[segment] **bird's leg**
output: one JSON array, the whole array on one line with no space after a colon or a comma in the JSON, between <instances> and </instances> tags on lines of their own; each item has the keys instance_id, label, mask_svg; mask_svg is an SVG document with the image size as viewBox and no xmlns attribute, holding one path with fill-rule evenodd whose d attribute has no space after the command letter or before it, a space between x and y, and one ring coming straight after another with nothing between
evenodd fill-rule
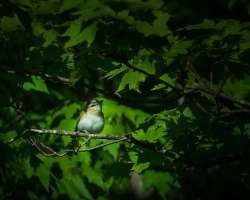
<instances>
[{"instance_id":1,"label":"bird's leg","mask_svg":"<svg viewBox=\"0 0 250 200\"><path fill-rule=\"evenodd\" d=\"M92 139L90 135L88 135L87 139L83 142L85 143L80 144L79 141L78 137L77 140L78 138L77 142L76 140L77 144L75 143L74 147L74 151L75 153L79 152L79 151L83 144L84 145L89 144L91 140ZM79 136L77 134L79 134L77 131L76 137Z\"/></svg>"}]
</instances>

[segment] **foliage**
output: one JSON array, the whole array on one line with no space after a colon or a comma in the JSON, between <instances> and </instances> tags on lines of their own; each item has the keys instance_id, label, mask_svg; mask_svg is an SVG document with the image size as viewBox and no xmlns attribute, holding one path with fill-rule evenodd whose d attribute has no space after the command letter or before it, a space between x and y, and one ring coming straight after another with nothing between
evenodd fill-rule
<instances>
[{"instance_id":1,"label":"foliage","mask_svg":"<svg viewBox=\"0 0 250 200\"><path fill-rule=\"evenodd\" d=\"M250 25L249 21L250 5L246 0L186 2L180 1L146 0L103 1L97 0L8 0L0 2L0 44L0 90L2 95L0 101L1 112L0 117L1 132L0 137L1 160L0 173L0 195L2 199L118 199L139 198L143 192L150 199L225 199L246 199L250 194L249 158L250 130L250 88L249 84L250 70ZM46 157L23 138L9 145L8 141L16 136L20 136L24 130L30 128L74 130L79 113L90 99L94 97L103 101L103 110L105 118L105 126L102 132L106 134L119 135L131 134L134 143L121 142L91 151L58 157ZM34 135L35 139L58 151L69 148L72 138L52 135ZM106 141L93 139L84 145L92 147ZM133 184L132 173L139 174L137 182Z\"/></svg>"}]
</instances>

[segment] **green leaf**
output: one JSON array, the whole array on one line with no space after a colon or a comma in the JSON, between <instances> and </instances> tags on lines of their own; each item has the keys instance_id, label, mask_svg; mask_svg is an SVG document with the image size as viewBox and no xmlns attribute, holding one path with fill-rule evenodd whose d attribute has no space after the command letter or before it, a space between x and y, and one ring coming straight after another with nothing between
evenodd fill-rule
<instances>
[{"instance_id":1,"label":"green leaf","mask_svg":"<svg viewBox=\"0 0 250 200\"><path fill-rule=\"evenodd\" d=\"M193 113L191 109L189 108L191 107L186 107L183 112L183 115L188 118L192 119L192 120L196 118Z\"/></svg>"},{"instance_id":2,"label":"green leaf","mask_svg":"<svg viewBox=\"0 0 250 200\"><path fill-rule=\"evenodd\" d=\"M146 134L143 130L139 129L141 130L137 130L136 133L133 133L133 137L138 140L147 141L148 139Z\"/></svg>"},{"instance_id":3,"label":"green leaf","mask_svg":"<svg viewBox=\"0 0 250 200\"><path fill-rule=\"evenodd\" d=\"M106 147L105 146L105 150L106 150L113 156L114 160L117 160L118 159L119 151L120 144L112 144L114 145L110 145Z\"/></svg>"},{"instance_id":4,"label":"green leaf","mask_svg":"<svg viewBox=\"0 0 250 200\"><path fill-rule=\"evenodd\" d=\"M2 141L7 142L11 140L17 136L17 132L15 130L11 130L3 134L0 134L0 141ZM1 124L2 126L3 128L3 124Z\"/></svg>"},{"instance_id":5,"label":"green leaf","mask_svg":"<svg viewBox=\"0 0 250 200\"><path fill-rule=\"evenodd\" d=\"M156 10L155 15L158 18L156 18L153 23L153 28L155 32L155 34L160 36L161 37L168 35L168 34L172 32L169 29L167 25L168 20L170 19L170 15L167 13L159 11L157 11Z\"/></svg>"},{"instance_id":6,"label":"green leaf","mask_svg":"<svg viewBox=\"0 0 250 200\"><path fill-rule=\"evenodd\" d=\"M36 37L37 35L37 37L41 35L45 32L46 32L46 29L44 28L42 23L37 22L33 22L32 25L33 32Z\"/></svg>"},{"instance_id":7,"label":"green leaf","mask_svg":"<svg viewBox=\"0 0 250 200\"><path fill-rule=\"evenodd\" d=\"M88 166L83 166L83 173L87 178L90 183L93 183L102 188L104 188L104 183L102 177L102 173Z\"/></svg>"},{"instance_id":8,"label":"green leaf","mask_svg":"<svg viewBox=\"0 0 250 200\"><path fill-rule=\"evenodd\" d=\"M120 68L109 71L105 76L105 78L110 79L111 79L123 72L127 70L129 70L127 69L129 68L124 65L123 64Z\"/></svg>"},{"instance_id":9,"label":"green leaf","mask_svg":"<svg viewBox=\"0 0 250 200\"><path fill-rule=\"evenodd\" d=\"M129 10L124 10L118 13L117 14L117 18L125 21L129 24L134 24L135 21L133 17L129 15Z\"/></svg>"},{"instance_id":10,"label":"green leaf","mask_svg":"<svg viewBox=\"0 0 250 200\"><path fill-rule=\"evenodd\" d=\"M152 25L145 21L140 21L139 19L136 23L136 27L138 31L139 32L144 33L145 36L148 36L152 34Z\"/></svg>"},{"instance_id":11,"label":"green leaf","mask_svg":"<svg viewBox=\"0 0 250 200\"><path fill-rule=\"evenodd\" d=\"M164 74L159 78L172 86L174 86L175 83L174 79L170 78L168 74Z\"/></svg>"},{"instance_id":12,"label":"green leaf","mask_svg":"<svg viewBox=\"0 0 250 200\"><path fill-rule=\"evenodd\" d=\"M69 0L63 0L63 3L62 4L59 12L63 12L69 10L73 8L77 8L75 7L79 6L80 3L82 3L82 0L73 0L75 1Z\"/></svg>"},{"instance_id":13,"label":"green leaf","mask_svg":"<svg viewBox=\"0 0 250 200\"><path fill-rule=\"evenodd\" d=\"M231 95L236 96L239 98L246 98L250 93L250 89L249 84L250 86L250 77L248 74L241 79L238 80L233 78L227 80L223 88L225 92Z\"/></svg>"},{"instance_id":14,"label":"green leaf","mask_svg":"<svg viewBox=\"0 0 250 200\"><path fill-rule=\"evenodd\" d=\"M130 90L134 90L140 93L139 87L140 83L145 81L146 77L147 76L139 72L131 70L129 70L123 77L117 90L117 92L124 90L127 85L128 85Z\"/></svg>"},{"instance_id":15,"label":"green leaf","mask_svg":"<svg viewBox=\"0 0 250 200\"><path fill-rule=\"evenodd\" d=\"M170 19L170 15L168 13L159 11L155 11L154 14L156 18L155 19L152 25L146 21L137 20L136 23L136 27L137 31L142 33L146 36L155 35L162 37L167 35L171 33L167 25L168 20Z\"/></svg>"},{"instance_id":16,"label":"green leaf","mask_svg":"<svg viewBox=\"0 0 250 200\"><path fill-rule=\"evenodd\" d=\"M134 164L132 168L132 170L138 173L140 173L148 168L149 168L150 164L150 162L146 162L144 163Z\"/></svg>"},{"instance_id":17,"label":"green leaf","mask_svg":"<svg viewBox=\"0 0 250 200\"><path fill-rule=\"evenodd\" d=\"M30 162L30 158L28 158L24 160L24 165L25 173L27 177L27 178L31 178L34 174L34 168L31 167Z\"/></svg>"},{"instance_id":18,"label":"green leaf","mask_svg":"<svg viewBox=\"0 0 250 200\"><path fill-rule=\"evenodd\" d=\"M66 41L65 48L67 48L72 47L84 42L87 42L87 47L91 47L90 46L92 43L94 41L97 30L97 24L95 23L92 24L86 27L83 31L79 33L75 33L73 30L71 33L71 30L69 31L71 35L72 34L70 39L67 43ZM67 33L66 31L65 35ZM80 27L75 27L78 28Z\"/></svg>"},{"instance_id":19,"label":"green leaf","mask_svg":"<svg viewBox=\"0 0 250 200\"><path fill-rule=\"evenodd\" d=\"M142 131L144 130L139 130L134 133L133 136L138 140L146 141L150 143L155 143L160 140L164 140L164 136L167 134L167 130L163 121L157 121L156 123L148 128L146 132Z\"/></svg>"},{"instance_id":20,"label":"green leaf","mask_svg":"<svg viewBox=\"0 0 250 200\"><path fill-rule=\"evenodd\" d=\"M81 199L82 196L85 199L93 200L94 199L84 183L82 178L80 176L74 175L70 173L68 173L61 179L56 181L57 187L61 194L67 194L70 198L74 200Z\"/></svg>"},{"instance_id":21,"label":"green leaf","mask_svg":"<svg viewBox=\"0 0 250 200\"><path fill-rule=\"evenodd\" d=\"M137 163L138 159L138 153L133 151L129 151L129 157L132 163Z\"/></svg>"},{"instance_id":22,"label":"green leaf","mask_svg":"<svg viewBox=\"0 0 250 200\"><path fill-rule=\"evenodd\" d=\"M186 55L188 53L188 49L192 46L193 42L194 41L177 40L175 38L169 37L168 39L171 41L172 45L170 48L164 48L164 53L163 57L167 64L168 65L172 64L176 57L180 55Z\"/></svg>"},{"instance_id":23,"label":"green leaf","mask_svg":"<svg viewBox=\"0 0 250 200\"><path fill-rule=\"evenodd\" d=\"M75 37L76 35L80 33L82 25L83 22L81 18L79 19L78 19L74 21L71 22L70 25L66 31L63 35L64 36L69 36L71 38Z\"/></svg>"},{"instance_id":24,"label":"green leaf","mask_svg":"<svg viewBox=\"0 0 250 200\"><path fill-rule=\"evenodd\" d=\"M58 35L56 31L52 29L53 30L46 30L48 31L44 32L43 37L44 37L45 41L42 46L45 47L47 47L53 43L51 42L53 42L57 39L57 35Z\"/></svg>"},{"instance_id":25,"label":"green leaf","mask_svg":"<svg viewBox=\"0 0 250 200\"><path fill-rule=\"evenodd\" d=\"M14 15L13 17L4 16L0 18L0 26L1 30L8 32L14 31L19 29L23 29L23 25L22 24L17 16L18 15Z\"/></svg>"},{"instance_id":26,"label":"green leaf","mask_svg":"<svg viewBox=\"0 0 250 200\"><path fill-rule=\"evenodd\" d=\"M154 86L151 90L152 91L158 90L166 87L166 85L161 83L162 84L158 84Z\"/></svg>"},{"instance_id":27,"label":"green leaf","mask_svg":"<svg viewBox=\"0 0 250 200\"><path fill-rule=\"evenodd\" d=\"M244 31L244 35L243 33L242 36L240 43L240 53L244 52L245 50L250 49L250 31Z\"/></svg>"},{"instance_id":28,"label":"green leaf","mask_svg":"<svg viewBox=\"0 0 250 200\"><path fill-rule=\"evenodd\" d=\"M164 197L171 189L171 187L170 187L173 182L173 178L170 173L166 172L147 171L146 171L143 175L143 182L144 190L147 190L151 188L149 187L153 187L152 186L156 188L162 197Z\"/></svg>"},{"instance_id":29,"label":"green leaf","mask_svg":"<svg viewBox=\"0 0 250 200\"><path fill-rule=\"evenodd\" d=\"M212 20L208 19L204 19L204 20L203 22L199 24L186 26L187 31L188 30L199 29L214 29L215 27L215 22Z\"/></svg>"},{"instance_id":30,"label":"green leaf","mask_svg":"<svg viewBox=\"0 0 250 200\"><path fill-rule=\"evenodd\" d=\"M69 119L73 117L76 112L76 111L81 109L81 106L79 104L75 103L67 104L67 102L65 102L65 104L61 109L57 109L57 110L58 111L54 112L53 117L56 117L63 114L65 117Z\"/></svg>"},{"instance_id":31,"label":"green leaf","mask_svg":"<svg viewBox=\"0 0 250 200\"><path fill-rule=\"evenodd\" d=\"M54 123L54 120L58 121L57 122L57 128L61 129L70 130L74 130L76 126L77 120L76 118L73 118L77 112L78 111L80 115L80 111L81 107L79 104L75 103L67 104L67 103L60 109L56 109L56 110L52 115L48 115L46 119L48 126L52 126L50 125ZM61 119L59 122L58 119Z\"/></svg>"},{"instance_id":32,"label":"green leaf","mask_svg":"<svg viewBox=\"0 0 250 200\"><path fill-rule=\"evenodd\" d=\"M151 52L144 48L145 49L140 49L137 56L133 59L129 61L130 64L135 66L136 68L141 69L146 72L150 74L155 74L155 67L156 61L151 59L150 58L151 54L152 56L152 52Z\"/></svg>"},{"instance_id":33,"label":"green leaf","mask_svg":"<svg viewBox=\"0 0 250 200\"><path fill-rule=\"evenodd\" d=\"M46 190L49 191L49 180L50 170L43 164L39 165L39 166L36 171L36 175L37 175L41 183Z\"/></svg>"},{"instance_id":34,"label":"green leaf","mask_svg":"<svg viewBox=\"0 0 250 200\"><path fill-rule=\"evenodd\" d=\"M69 69L74 70L75 68L75 63L74 54L70 52L66 52L68 53L62 54L62 56L61 56L63 61L66 62L66 67ZM77 76L79 76L79 72L77 71L72 71L71 75L74 74ZM74 78L71 77L71 80L74 81ZM76 73L78 74L75 74Z\"/></svg>"},{"instance_id":35,"label":"green leaf","mask_svg":"<svg viewBox=\"0 0 250 200\"><path fill-rule=\"evenodd\" d=\"M67 119L69 118L65 119L61 120L61 121L57 127L60 129L65 130L74 130L76 126L76 122L78 122L74 119Z\"/></svg>"},{"instance_id":36,"label":"green leaf","mask_svg":"<svg viewBox=\"0 0 250 200\"><path fill-rule=\"evenodd\" d=\"M72 177L73 187L75 187L75 188L78 192L80 194L84 197L88 199L92 200L94 199L91 194L88 190L83 181L79 176L75 176L73 177Z\"/></svg>"},{"instance_id":37,"label":"green leaf","mask_svg":"<svg viewBox=\"0 0 250 200\"><path fill-rule=\"evenodd\" d=\"M40 76L35 76L33 75L31 76L32 82L25 82L23 85L24 90L28 91L33 90L43 92L49 94L49 92L47 86L45 82Z\"/></svg>"}]
</instances>

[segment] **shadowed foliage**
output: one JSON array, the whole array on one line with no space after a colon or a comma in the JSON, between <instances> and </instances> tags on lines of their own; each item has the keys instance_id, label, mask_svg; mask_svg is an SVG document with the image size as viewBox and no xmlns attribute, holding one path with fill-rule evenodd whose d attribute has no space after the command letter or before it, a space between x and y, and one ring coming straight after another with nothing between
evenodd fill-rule
<instances>
[{"instance_id":1,"label":"shadowed foliage","mask_svg":"<svg viewBox=\"0 0 250 200\"><path fill-rule=\"evenodd\" d=\"M216 0L192 1L177 0L173 1L153 0L1 0L0 4L0 111L0 199L95 199L99 200L112 199L169 199L173 200L192 199L247 199L250 195L250 120L250 3L246 0ZM73 152L72 137L64 135L69 131L74 131L79 114L86 106L87 102L93 98L102 101L105 124L103 131L103 138L89 137L88 132L80 141L85 152ZM59 130L59 135L47 130ZM15 137L19 138L15 142L7 143ZM68 151L63 157L57 153ZM57 152L52 156L48 156L49 152ZM27 135L28 130L37 130ZM114 140L106 146L107 140Z\"/></svg>"}]
</instances>

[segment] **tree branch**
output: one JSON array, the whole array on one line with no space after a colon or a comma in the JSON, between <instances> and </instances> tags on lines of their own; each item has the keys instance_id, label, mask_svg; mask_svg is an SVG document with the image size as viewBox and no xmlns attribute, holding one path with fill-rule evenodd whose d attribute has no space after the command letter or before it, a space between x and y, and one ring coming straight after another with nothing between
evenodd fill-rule
<instances>
[{"instance_id":1,"label":"tree branch","mask_svg":"<svg viewBox=\"0 0 250 200\"><path fill-rule=\"evenodd\" d=\"M30 128L32 129L27 129L22 132L22 134L10 140L8 143L12 143L21 138L24 138L30 135L26 135L31 132L33 133L44 134L49 134L63 136L69 136L80 137L98 139L116 140L120 140L123 139L129 141L129 137L125 136L120 136L107 134L91 133L87 131L82 132L76 131L55 130L45 129L36 129Z\"/></svg>"},{"instance_id":2,"label":"tree branch","mask_svg":"<svg viewBox=\"0 0 250 200\"><path fill-rule=\"evenodd\" d=\"M43 153L46 152L45 154L47 156L61 156L65 155L70 152L80 152L89 151L100 148L120 142L124 141L135 145L141 147L152 150L153 151L161 154L165 156L168 156L174 159L178 159L180 157L177 153L164 149L158 147L153 144L144 141L140 141L136 139L130 134L123 135L121 136L109 134L89 133L91 132L85 131L81 132L77 131L54 130L48 129L36 129L30 128L32 129L27 129L22 132L23 133L19 135L9 141L8 144L10 144L21 138L31 138L29 137L33 136L28 133L43 134L49 134L61 136L65 136L82 137L89 139L100 139L113 140L110 142L98 145L94 147L86 148L81 148L77 151L70 149L65 150L62 152L58 153L46 146L41 145L37 145L36 141L30 140L32 145L37 148L37 149ZM49 151L49 153L48 153L45 151Z\"/></svg>"},{"instance_id":3,"label":"tree branch","mask_svg":"<svg viewBox=\"0 0 250 200\"><path fill-rule=\"evenodd\" d=\"M198 88L194 88L192 89L196 89L211 95L217 97L222 98L220 99L224 99L231 102L244 106L248 108L250 108L250 103L246 101L242 100L232 96L227 95L221 92L219 93L215 91L214 91L210 88L203 87L201 86L196 87Z\"/></svg>"},{"instance_id":4,"label":"tree branch","mask_svg":"<svg viewBox=\"0 0 250 200\"><path fill-rule=\"evenodd\" d=\"M113 140L113 141L97 145L97 146L86 148L81 148L76 151L73 149L67 149L60 152L57 152L48 146L40 142L41 143L37 143L36 139L30 138L28 140L31 144L33 146L44 155L47 156L54 156L61 157L67 155L69 153L74 153L90 151L101 148L126 140L126 138L122 138L117 140Z\"/></svg>"}]
</instances>

